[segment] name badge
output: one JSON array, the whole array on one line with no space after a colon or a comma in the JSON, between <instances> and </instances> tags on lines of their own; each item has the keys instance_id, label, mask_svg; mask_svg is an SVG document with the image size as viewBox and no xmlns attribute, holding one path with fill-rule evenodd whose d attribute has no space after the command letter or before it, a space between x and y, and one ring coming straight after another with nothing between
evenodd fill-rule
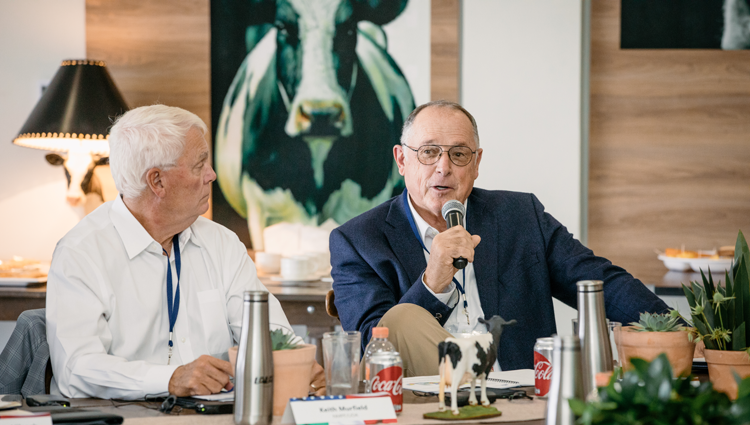
<instances>
[{"instance_id":1,"label":"name badge","mask_svg":"<svg viewBox=\"0 0 750 425\"><path fill-rule=\"evenodd\" d=\"M310 397L290 400L281 419L281 425L303 425L316 424L357 425L374 424L378 422L387 423L397 423L396 414L390 396L386 393L376 393L374 394L364 394L341 396Z\"/></svg>"}]
</instances>

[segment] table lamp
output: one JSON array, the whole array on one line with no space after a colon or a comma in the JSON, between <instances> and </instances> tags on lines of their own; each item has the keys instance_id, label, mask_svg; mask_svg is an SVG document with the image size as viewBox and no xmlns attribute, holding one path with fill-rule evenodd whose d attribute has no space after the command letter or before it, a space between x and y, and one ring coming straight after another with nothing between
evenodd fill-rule
<instances>
[{"instance_id":1,"label":"table lamp","mask_svg":"<svg viewBox=\"0 0 750 425\"><path fill-rule=\"evenodd\" d=\"M73 207L85 200L85 195L92 190L92 176L95 166L107 163L109 154L108 131L115 117L127 111L128 107L109 74L103 61L89 60L65 60L55 75L16 137L12 142L16 145L55 152L47 155L47 161L54 165L65 165L68 182L68 201Z\"/></svg>"}]
</instances>

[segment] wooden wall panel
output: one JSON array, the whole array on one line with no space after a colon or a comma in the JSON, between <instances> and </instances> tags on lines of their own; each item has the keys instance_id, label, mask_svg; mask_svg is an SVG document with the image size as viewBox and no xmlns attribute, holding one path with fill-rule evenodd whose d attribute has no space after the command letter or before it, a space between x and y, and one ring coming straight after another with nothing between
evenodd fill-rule
<instances>
[{"instance_id":1,"label":"wooden wall panel","mask_svg":"<svg viewBox=\"0 0 750 425\"><path fill-rule=\"evenodd\" d=\"M431 7L431 100L443 99L460 102L460 20L461 0L432 0Z\"/></svg>"},{"instance_id":2,"label":"wooden wall panel","mask_svg":"<svg viewBox=\"0 0 750 425\"><path fill-rule=\"evenodd\" d=\"M130 107L134 107L158 103L181 107L197 114L211 128L210 117L210 29L209 0L170 0L160 1L124 0L86 0L86 25L87 57L106 61L109 71Z\"/></svg>"},{"instance_id":3,"label":"wooden wall panel","mask_svg":"<svg viewBox=\"0 0 750 425\"><path fill-rule=\"evenodd\" d=\"M666 271L653 250L684 245L690 249L709 249L723 245L733 245L739 228L750 234L750 51L690 50L623 50L619 49L620 19L620 1L596 0L592 4L590 94L589 246L598 254L605 256L648 283L660 282Z\"/></svg>"}]
</instances>

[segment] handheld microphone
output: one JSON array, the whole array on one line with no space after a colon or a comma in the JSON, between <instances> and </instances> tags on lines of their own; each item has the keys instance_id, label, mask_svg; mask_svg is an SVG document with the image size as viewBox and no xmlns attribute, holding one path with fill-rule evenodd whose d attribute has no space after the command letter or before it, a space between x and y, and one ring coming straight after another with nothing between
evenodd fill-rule
<instances>
[{"instance_id":1,"label":"handheld microphone","mask_svg":"<svg viewBox=\"0 0 750 425\"><path fill-rule=\"evenodd\" d=\"M444 204L441 211L443 216L446 221L448 229L457 225L463 225L463 221L465 213L465 209L463 204L456 200L450 200ZM468 262L464 257L453 258L453 266L458 269L462 269L467 266Z\"/></svg>"}]
</instances>

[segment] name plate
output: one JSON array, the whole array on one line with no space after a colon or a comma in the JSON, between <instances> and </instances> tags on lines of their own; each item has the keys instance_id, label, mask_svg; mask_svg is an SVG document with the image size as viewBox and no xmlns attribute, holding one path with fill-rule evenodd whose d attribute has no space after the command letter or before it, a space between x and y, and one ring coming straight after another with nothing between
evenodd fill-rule
<instances>
[{"instance_id":1,"label":"name plate","mask_svg":"<svg viewBox=\"0 0 750 425\"><path fill-rule=\"evenodd\" d=\"M298 399L291 399L287 406L281 421L281 425L305 425L316 424L357 425L374 424L379 422L386 423L397 423L396 414L390 396L386 393L376 393L374 394L362 394L343 396L310 397Z\"/></svg>"},{"instance_id":2,"label":"name plate","mask_svg":"<svg viewBox=\"0 0 750 425\"><path fill-rule=\"evenodd\" d=\"M0 412L0 424L5 425L52 425L53 423L49 412L31 412L20 410L12 410L8 411L4 411Z\"/></svg>"}]
</instances>

